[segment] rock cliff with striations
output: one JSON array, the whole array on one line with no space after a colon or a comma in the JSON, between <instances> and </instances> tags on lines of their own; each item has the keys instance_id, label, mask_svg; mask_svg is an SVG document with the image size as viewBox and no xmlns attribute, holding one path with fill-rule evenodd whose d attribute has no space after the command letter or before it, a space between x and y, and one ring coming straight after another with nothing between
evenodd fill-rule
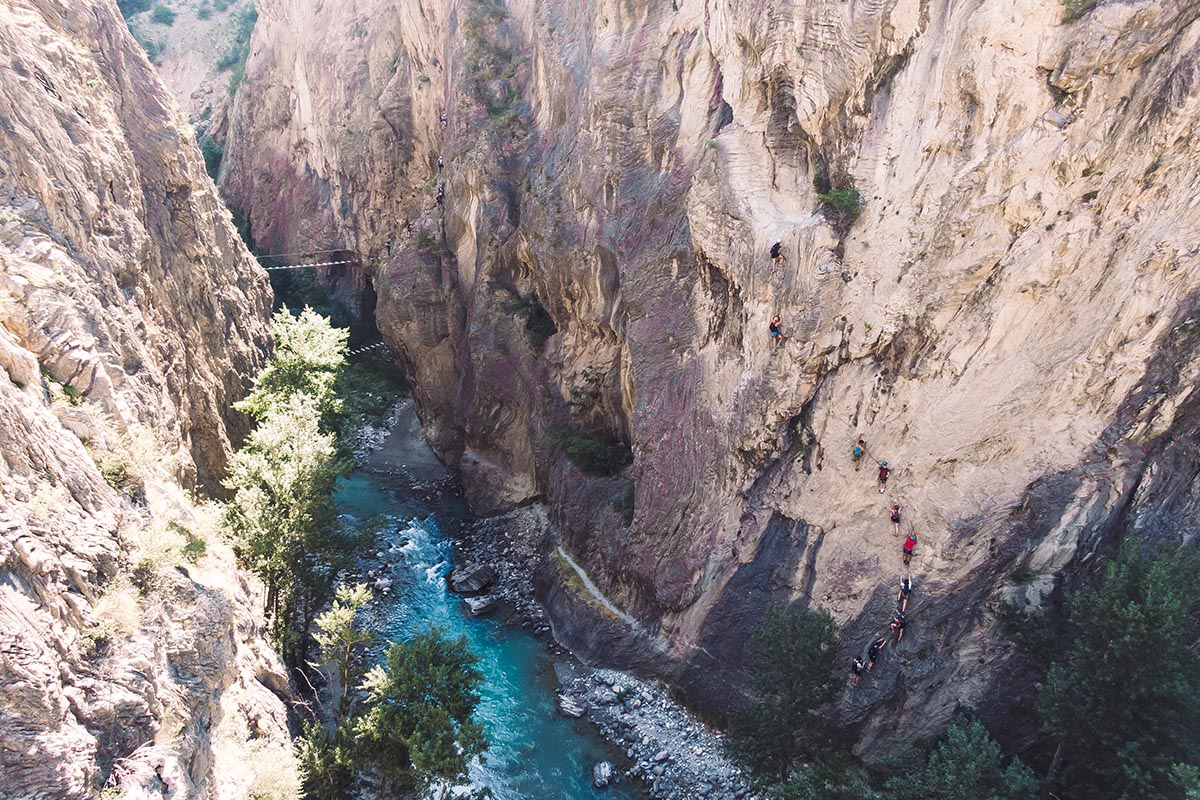
<instances>
[{"instance_id":1,"label":"rock cliff with striations","mask_svg":"<svg viewBox=\"0 0 1200 800\"><path fill-rule=\"evenodd\" d=\"M376 322L405 365L433 445L464 472L475 508L486 513L543 497L566 548L613 603L639 620L635 662L670 675L703 701L735 697L743 639L771 603L824 605L839 619L846 662L886 624L902 565L886 511L894 499L918 534L909 636L837 710L871 756L885 731L935 734L959 706L976 708L1003 737L1025 730L1019 711L1030 691L998 618L1003 603L1035 609L1122 535L1195 538L1197 501L1196 403L1200 206L1195 197L1200 2L1104 2L1074 22L1049 0L661 1L369 0L318 7L300 0L264 0L230 134L225 189L268 251L341 248L359 253L363 269L327 276L345 290L377 293ZM848 455L857 435L895 469L886 496L876 491L873 463L856 473ZM602 659L630 649L572 623L555 629L585 654ZM630 463L611 476L585 473L566 454L573 444ZM778 313L788 341L773 353L766 325ZM858 192L861 214L821 201ZM773 270L767 251L779 241L787 261Z\"/></svg>"},{"instance_id":2,"label":"rock cliff with striations","mask_svg":"<svg viewBox=\"0 0 1200 800\"><path fill-rule=\"evenodd\" d=\"M253 764L291 763L284 704L289 685L281 663L262 640L259 609L236 570L210 510L194 505L192 490L218 490L225 461L247 425L230 411L266 352L270 292L207 177L191 132L110 0L16 0L0 5L0 464L0 792L15 799L96 797L105 784L139 797L243 797L268 775Z\"/></svg>"}]
</instances>

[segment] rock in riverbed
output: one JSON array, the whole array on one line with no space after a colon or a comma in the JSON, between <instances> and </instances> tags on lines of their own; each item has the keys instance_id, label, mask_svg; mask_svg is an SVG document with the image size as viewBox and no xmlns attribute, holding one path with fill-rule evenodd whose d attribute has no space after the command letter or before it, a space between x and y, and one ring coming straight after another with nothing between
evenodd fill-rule
<instances>
[{"instance_id":1,"label":"rock in riverbed","mask_svg":"<svg viewBox=\"0 0 1200 800\"><path fill-rule=\"evenodd\" d=\"M451 589L458 593L468 594L480 592L491 586L496 580L496 572L491 566L474 563L456 567L449 576L449 584Z\"/></svg>"},{"instance_id":2,"label":"rock in riverbed","mask_svg":"<svg viewBox=\"0 0 1200 800\"><path fill-rule=\"evenodd\" d=\"M585 705L576 699L562 693L558 699L558 707L561 713L570 718L579 718L585 715L587 709Z\"/></svg>"},{"instance_id":3,"label":"rock in riverbed","mask_svg":"<svg viewBox=\"0 0 1200 800\"><path fill-rule=\"evenodd\" d=\"M613 768L611 763L607 761L602 761L594 765L593 770L593 783L596 788L604 788L608 786L611 780Z\"/></svg>"},{"instance_id":4,"label":"rock in riverbed","mask_svg":"<svg viewBox=\"0 0 1200 800\"><path fill-rule=\"evenodd\" d=\"M493 595L486 596L477 596L464 598L464 602L467 607L469 614L473 617L481 616L495 609L499 603L499 598Z\"/></svg>"}]
</instances>

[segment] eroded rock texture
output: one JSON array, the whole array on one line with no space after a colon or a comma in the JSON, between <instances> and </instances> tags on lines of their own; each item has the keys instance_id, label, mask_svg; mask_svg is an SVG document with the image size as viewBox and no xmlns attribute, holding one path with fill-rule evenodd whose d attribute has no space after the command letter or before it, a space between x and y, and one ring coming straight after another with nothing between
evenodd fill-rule
<instances>
[{"instance_id":1,"label":"eroded rock texture","mask_svg":"<svg viewBox=\"0 0 1200 800\"><path fill-rule=\"evenodd\" d=\"M752 0L708 1L361 0L317 7L301 0L265 0L231 137L226 189L268 251L344 248L360 253L365 269L337 280L375 287L380 328L406 365L434 446L461 469L481 512L543 497L569 551L659 645L654 664L710 703L734 698L743 639L771 602L828 606L842 623L846 660L886 624L901 564L886 505L896 499L919 535L910 633L865 686L841 699L836 713L859 728L865 753L900 723L910 737L936 733L958 706L976 707L1003 734L1007 711L1029 694L994 615L1000 599L1036 605L1116 536L1195 537L1196 293L1200 283L1196 146L1200 2L1179 0L1104 3L1075 23L1047 0ZM631 447L633 463L613 478L584 474L562 454L565 428ZM848 455L856 435L895 469L887 496L875 490L873 462L855 473ZM852 224L821 206L817 191L853 187L862 195L862 215ZM768 349L767 321L778 312L790 339L779 353ZM787 264L773 271L767 251L781 240Z\"/></svg>"},{"instance_id":2,"label":"eroded rock texture","mask_svg":"<svg viewBox=\"0 0 1200 800\"><path fill-rule=\"evenodd\" d=\"M148 796L245 796L253 777L239 767L252 747L230 749L255 734L264 743L288 741L283 703L268 687L288 692L280 662L261 641L259 616L217 533L192 506L187 489L216 487L226 459L245 427L228 410L264 357L269 291L216 195L187 126L109 0L12 0L0 8L0 427L0 795L16 798L95 797L106 782ZM201 556L200 532L208 530L208 554Z\"/></svg>"}]
</instances>

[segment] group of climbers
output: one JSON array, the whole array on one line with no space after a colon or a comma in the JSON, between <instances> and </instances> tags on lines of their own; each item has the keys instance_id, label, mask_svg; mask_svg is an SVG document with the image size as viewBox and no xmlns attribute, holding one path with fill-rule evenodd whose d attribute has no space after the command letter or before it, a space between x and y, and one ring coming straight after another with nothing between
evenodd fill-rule
<instances>
[{"instance_id":1,"label":"group of climbers","mask_svg":"<svg viewBox=\"0 0 1200 800\"><path fill-rule=\"evenodd\" d=\"M890 633L895 634L896 645L902 641L907 624L907 606L913 590L911 575L906 572L900 579L895 609L888 627ZM866 658L855 657L851 663L852 686L858 686L863 672L872 670L889 640L886 634L875 639L868 648ZM909 566L917 541L915 530L909 529L902 547L902 558L905 568ZM867 452L867 445L860 436L852 447L852 461L857 472ZM899 503L891 503L889 517L895 533L898 537L901 531L902 508ZM878 490L884 494L891 471L887 461L879 461Z\"/></svg>"}]
</instances>

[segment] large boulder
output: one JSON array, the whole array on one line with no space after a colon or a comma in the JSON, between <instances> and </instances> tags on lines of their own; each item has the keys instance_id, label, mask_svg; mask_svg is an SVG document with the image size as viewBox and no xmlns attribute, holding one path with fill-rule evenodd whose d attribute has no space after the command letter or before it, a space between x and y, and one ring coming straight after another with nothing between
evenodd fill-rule
<instances>
[{"instance_id":1,"label":"large boulder","mask_svg":"<svg viewBox=\"0 0 1200 800\"><path fill-rule=\"evenodd\" d=\"M487 589L495 582L497 575L494 569L487 565L474 563L456 567L449 576L449 584L451 589L457 593L468 594L478 593Z\"/></svg>"}]
</instances>

